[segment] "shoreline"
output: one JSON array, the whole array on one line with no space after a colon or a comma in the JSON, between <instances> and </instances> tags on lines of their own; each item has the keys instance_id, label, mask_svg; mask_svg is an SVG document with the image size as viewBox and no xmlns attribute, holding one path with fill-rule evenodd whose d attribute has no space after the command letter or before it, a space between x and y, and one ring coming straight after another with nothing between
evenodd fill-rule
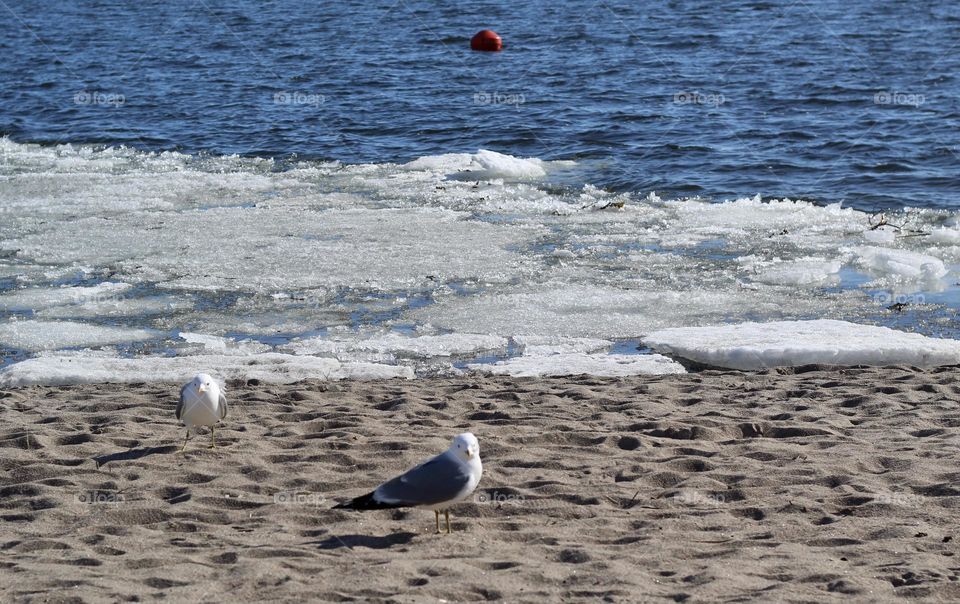
<instances>
[{"instance_id":1,"label":"shoreline","mask_svg":"<svg viewBox=\"0 0 960 604\"><path fill-rule=\"evenodd\" d=\"M789 601L893 600L903 598L949 601L960 598L956 526L960 511L959 366L930 369L807 366L750 372L712 370L678 375L618 377L515 378L474 376L373 381L302 382L288 385L227 383L230 414L217 429L218 449L207 449L208 432L192 437L185 454L177 454L184 433L172 414L178 386L164 383L31 387L0 390L3 520L8 536L3 545L0 595L14 601L73 595L83 599L195 600L214 594L289 601L308 596L327 601L651 601L762 599ZM422 510L355 512L329 509L446 447L451 436L468 429L479 437L485 473L475 496L452 509L453 535L433 535L434 515Z\"/></svg>"}]
</instances>

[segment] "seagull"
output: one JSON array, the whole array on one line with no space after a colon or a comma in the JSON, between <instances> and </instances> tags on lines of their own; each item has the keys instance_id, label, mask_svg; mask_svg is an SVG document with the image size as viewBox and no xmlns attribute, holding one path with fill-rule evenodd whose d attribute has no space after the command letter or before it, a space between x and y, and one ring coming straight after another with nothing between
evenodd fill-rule
<instances>
[{"instance_id":1,"label":"seagull","mask_svg":"<svg viewBox=\"0 0 960 604\"><path fill-rule=\"evenodd\" d=\"M176 408L176 416L187 428L186 436L181 451L185 449L191 428L195 426L209 426L211 430L211 449L216 447L215 441L214 426L219 420L226 417L228 410L226 399L217 382L208 374L200 373L190 382L186 384L181 388L179 401Z\"/></svg>"},{"instance_id":2,"label":"seagull","mask_svg":"<svg viewBox=\"0 0 960 604\"><path fill-rule=\"evenodd\" d=\"M482 471L478 439L471 433L461 433L454 438L448 450L418 465L404 473L378 486L374 491L338 505L334 509L368 510L407 507L422 507L435 511L436 532L440 533L439 511L444 511L446 522L446 533L450 533L449 506L465 499L473 493L481 479Z\"/></svg>"}]
</instances>

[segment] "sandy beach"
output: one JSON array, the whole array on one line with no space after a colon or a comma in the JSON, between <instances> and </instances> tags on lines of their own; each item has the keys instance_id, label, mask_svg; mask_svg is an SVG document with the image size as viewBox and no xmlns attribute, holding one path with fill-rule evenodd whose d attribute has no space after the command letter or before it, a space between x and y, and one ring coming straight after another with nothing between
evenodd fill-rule
<instances>
[{"instance_id":1,"label":"sandy beach","mask_svg":"<svg viewBox=\"0 0 960 604\"><path fill-rule=\"evenodd\" d=\"M657 602L662 601L957 601L960 597L958 549L960 512L959 369L810 367L750 373L713 371L656 377L527 379L473 378L226 385L232 411L217 432L219 447L210 450L208 432L192 438L184 454L177 453L185 432L174 418L177 384L37 387L0 391L2 465L0 599L15 602L183 601L372 601L376 602L549 601ZM423 510L357 512L329 509L445 448L452 436L468 429L479 437L485 473L474 498L453 508L453 535L434 534L434 514Z\"/></svg>"}]
</instances>

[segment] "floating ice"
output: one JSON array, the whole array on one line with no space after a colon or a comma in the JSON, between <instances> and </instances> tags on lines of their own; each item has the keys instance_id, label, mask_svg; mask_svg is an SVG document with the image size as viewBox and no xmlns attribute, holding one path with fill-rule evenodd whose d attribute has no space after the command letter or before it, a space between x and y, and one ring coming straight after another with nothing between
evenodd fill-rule
<instances>
[{"instance_id":1,"label":"floating ice","mask_svg":"<svg viewBox=\"0 0 960 604\"><path fill-rule=\"evenodd\" d=\"M376 290L408 288L431 282L470 278L501 282L517 275L524 267L524 258L507 249L535 234L535 230L510 228L469 220L465 214L444 210L332 210L317 212L292 209L220 208L203 211L130 215L107 220L97 217L81 219L58 225L56 229L27 234L10 244L20 249L19 256L46 263L83 263L109 267L129 281L153 281L166 288L217 291L256 291L274 293L280 289L361 286Z\"/></svg>"},{"instance_id":2,"label":"floating ice","mask_svg":"<svg viewBox=\"0 0 960 604\"><path fill-rule=\"evenodd\" d=\"M154 339L160 336L158 331L93 325L79 322L60 321L14 320L0 324L0 346L29 351L53 350L70 347L87 347L144 341Z\"/></svg>"},{"instance_id":3,"label":"floating ice","mask_svg":"<svg viewBox=\"0 0 960 604\"><path fill-rule=\"evenodd\" d=\"M270 353L240 356L228 355L202 355L190 356L123 358L100 351L63 351L55 353L42 353L36 357L0 369L0 387L16 387L34 385L59 385L112 382L116 383L161 382L183 383L202 370L221 379L234 380L256 379L268 383L291 383L306 380L370 379L414 378L413 370L407 367L360 363L341 363L335 359Z\"/></svg>"},{"instance_id":4,"label":"floating ice","mask_svg":"<svg viewBox=\"0 0 960 604\"><path fill-rule=\"evenodd\" d=\"M196 354L201 353L239 356L260 353L270 351L271 347L265 344L251 340L236 341L232 339L216 336L185 332L180 332L179 338L195 346L187 354Z\"/></svg>"},{"instance_id":5,"label":"floating ice","mask_svg":"<svg viewBox=\"0 0 960 604\"><path fill-rule=\"evenodd\" d=\"M192 301L187 298L179 298L167 295L140 297L132 295L130 284L105 282L94 286L76 287L46 287L15 290L0 296L0 310L19 312L32 312L37 318L52 319L144 316L149 316L186 310L192 307Z\"/></svg>"},{"instance_id":6,"label":"floating ice","mask_svg":"<svg viewBox=\"0 0 960 604\"><path fill-rule=\"evenodd\" d=\"M125 297L121 295L115 297L95 298L76 304L56 306L40 310L34 313L36 317L61 319L76 318L121 317L142 317L169 314L186 311L193 307L192 301L188 296L182 297L176 297L172 295L162 295L139 298L135 297Z\"/></svg>"},{"instance_id":7,"label":"floating ice","mask_svg":"<svg viewBox=\"0 0 960 604\"><path fill-rule=\"evenodd\" d=\"M467 169L473 162L473 154L467 153L450 153L444 154L424 156L402 165L402 169L413 171L426 171L442 173L453 172Z\"/></svg>"},{"instance_id":8,"label":"floating ice","mask_svg":"<svg viewBox=\"0 0 960 604\"><path fill-rule=\"evenodd\" d=\"M735 282L725 288L676 290L661 289L652 284L630 289L551 282L540 285L537 291L530 287L499 293L488 293L465 298L446 298L433 305L413 310L406 315L410 320L428 322L437 327L460 332L520 335L596 338L633 338L667 327L715 323L737 317L765 316L779 318L794 318L794 314L835 312L827 302L814 296L795 295L789 306L783 303L786 290L769 288L759 291L739 288ZM856 305L841 295L834 299L849 308Z\"/></svg>"},{"instance_id":9,"label":"floating ice","mask_svg":"<svg viewBox=\"0 0 960 604\"><path fill-rule=\"evenodd\" d=\"M881 226L881 227L864 231L863 238L870 243L879 244L891 244L895 242L897 230L889 226Z\"/></svg>"},{"instance_id":10,"label":"floating ice","mask_svg":"<svg viewBox=\"0 0 960 604\"><path fill-rule=\"evenodd\" d=\"M760 197L717 203L606 191L566 176L561 187L555 177L562 162L518 158L487 151L424 157L408 164L349 164L140 152L133 149L24 145L0 138L0 295L0 316L31 313L36 320L122 318L124 325L144 330L256 337L277 346L320 334L342 340L337 351L313 353L343 359L389 360L421 365L431 349L466 357L472 344L425 340L395 349L389 343L350 345L334 328L347 325L361 341L386 332L411 329L417 338L447 332L511 340L526 352L593 354L606 349L566 342L522 343L522 337L608 339L637 337L664 328L759 320L853 318L871 323L892 315L866 296L869 289L913 292L949 286L946 279L930 278L960 259L958 217L946 211L912 210L887 216L892 223L909 225L911 236L888 225L874 229L871 215L852 209L793 200L762 201ZM937 304L915 304L901 317L925 329L952 330ZM237 343L189 343L172 341L176 352L231 355ZM875 279L863 284L860 270Z\"/></svg>"},{"instance_id":11,"label":"floating ice","mask_svg":"<svg viewBox=\"0 0 960 604\"><path fill-rule=\"evenodd\" d=\"M450 179L475 181L499 179L506 180L533 180L543 178L546 174L543 161L535 158L525 159L481 149L475 154L447 154L436 156L424 156L403 166L409 170L445 171Z\"/></svg>"},{"instance_id":12,"label":"floating ice","mask_svg":"<svg viewBox=\"0 0 960 604\"><path fill-rule=\"evenodd\" d=\"M156 318L152 323L155 328L176 332L187 327L194 332L209 334L230 334L238 336L251 336L275 338L277 344L323 327L351 324L350 316L335 309L328 310L306 307L265 309L260 306L237 303L229 307L195 311Z\"/></svg>"},{"instance_id":13,"label":"floating ice","mask_svg":"<svg viewBox=\"0 0 960 604\"><path fill-rule=\"evenodd\" d=\"M441 356L466 355L475 355L479 353L505 349L509 343L506 338L495 336L475 334L454 334L407 336L396 333L389 333L364 337L348 333L334 334L323 337L316 337L293 341L284 347L284 350L299 354L323 354L336 356L341 359L343 354L364 353L374 353L423 358Z\"/></svg>"},{"instance_id":14,"label":"floating ice","mask_svg":"<svg viewBox=\"0 0 960 604\"><path fill-rule=\"evenodd\" d=\"M663 202L663 207L674 213L662 238L664 244L691 246L719 237L735 245L745 240L776 242L784 241L816 249L828 242L834 242L852 232L861 233L868 221L865 214L839 205L819 206L809 202L789 199L764 201L759 196L721 203L700 202L693 200L675 200Z\"/></svg>"},{"instance_id":15,"label":"floating ice","mask_svg":"<svg viewBox=\"0 0 960 604\"><path fill-rule=\"evenodd\" d=\"M4 209L8 210L0 224L0 239L24 229L49 228L51 223L92 215L105 217L150 211L167 212L183 209L224 205L223 199L232 204L250 204L279 189L301 189L303 185L271 173L273 161L224 157L202 159L178 153L145 153L127 148L110 148L99 150L84 146L62 145L54 147L15 143L6 138L0 138L0 154L4 156L2 189Z\"/></svg>"},{"instance_id":16,"label":"floating ice","mask_svg":"<svg viewBox=\"0 0 960 604\"><path fill-rule=\"evenodd\" d=\"M600 376L621 376L651 374L672 374L685 373L685 369L679 364L659 354L639 355L623 355L568 353L549 355L526 355L512 358L490 364L472 364L467 366L469 370L498 375L508 375L516 377L560 376L586 374Z\"/></svg>"},{"instance_id":17,"label":"floating ice","mask_svg":"<svg viewBox=\"0 0 960 604\"><path fill-rule=\"evenodd\" d=\"M683 367L671 360L658 354L646 355L624 355L602 353L613 345L612 341L593 338L573 338L553 336L516 336L511 339L522 350L522 355L492 363L473 363L466 367L471 370L483 373L521 377L573 375L584 374L603 376L618 376L650 374L685 373Z\"/></svg>"},{"instance_id":18,"label":"floating ice","mask_svg":"<svg viewBox=\"0 0 960 604\"><path fill-rule=\"evenodd\" d=\"M956 246L954 245L960 245L960 229L939 227L931 230L929 236L929 241L936 244Z\"/></svg>"},{"instance_id":19,"label":"floating ice","mask_svg":"<svg viewBox=\"0 0 960 604\"><path fill-rule=\"evenodd\" d=\"M752 277L753 281L773 285L804 287L820 287L839 284L839 272L843 263L839 260L828 260L821 258L804 258L792 261L777 262L763 266L754 267L757 273Z\"/></svg>"},{"instance_id":20,"label":"floating ice","mask_svg":"<svg viewBox=\"0 0 960 604\"><path fill-rule=\"evenodd\" d=\"M949 272L942 260L929 255L913 251L878 247L864 246L854 250L858 264L875 276L892 280L934 282L945 276Z\"/></svg>"},{"instance_id":21,"label":"floating ice","mask_svg":"<svg viewBox=\"0 0 960 604\"><path fill-rule=\"evenodd\" d=\"M758 323L666 329L652 333L643 339L644 343L656 351L711 366L747 370L778 366L796 366L809 364L862 365L880 366L902 364L923 367L960 363L960 341L930 338L918 334L836 320L813 320Z\"/></svg>"},{"instance_id":22,"label":"floating ice","mask_svg":"<svg viewBox=\"0 0 960 604\"><path fill-rule=\"evenodd\" d=\"M95 286L85 287L56 287L21 289L0 296L0 310L25 311L35 311L57 306L72 305L82 305L92 303L112 303L122 299L125 293L131 288L131 284L106 282Z\"/></svg>"},{"instance_id":23,"label":"floating ice","mask_svg":"<svg viewBox=\"0 0 960 604\"><path fill-rule=\"evenodd\" d=\"M522 349L522 354L531 356L538 355L543 356L557 354L588 353L600 352L608 349L613 345L612 341L593 338L569 338L553 336L517 336L511 339Z\"/></svg>"}]
</instances>

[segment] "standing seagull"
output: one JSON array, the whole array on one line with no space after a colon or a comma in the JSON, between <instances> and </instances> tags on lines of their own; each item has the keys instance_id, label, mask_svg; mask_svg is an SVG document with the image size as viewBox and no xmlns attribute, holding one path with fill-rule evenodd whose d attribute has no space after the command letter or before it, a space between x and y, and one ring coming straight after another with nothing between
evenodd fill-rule
<instances>
[{"instance_id":1,"label":"standing seagull","mask_svg":"<svg viewBox=\"0 0 960 604\"><path fill-rule=\"evenodd\" d=\"M481 479L482 471L478 439L471 433L462 433L455 437L447 451L380 485L372 492L336 506L335 509L347 509L364 510L409 507L422 507L435 511L436 532L440 533L439 513L444 510L446 521L446 532L450 534L449 507L472 494Z\"/></svg>"},{"instance_id":2,"label":"standing seagull","mask_svg":"<svg viewBox=\"0 0 960 604\"><path fill-rule=\"evenodd\" d=\"M185 449L191 428L195 426L209 426L211 430L212 448L216 447L215 441L214 426L219 420L226 417L228 410L227 402L217 382L209 374L200 373L193 380L182 387L178 404L176 408L176 417L183 422L187 429L186 436L181 451Z\"/></svg>"}]
</instances>

